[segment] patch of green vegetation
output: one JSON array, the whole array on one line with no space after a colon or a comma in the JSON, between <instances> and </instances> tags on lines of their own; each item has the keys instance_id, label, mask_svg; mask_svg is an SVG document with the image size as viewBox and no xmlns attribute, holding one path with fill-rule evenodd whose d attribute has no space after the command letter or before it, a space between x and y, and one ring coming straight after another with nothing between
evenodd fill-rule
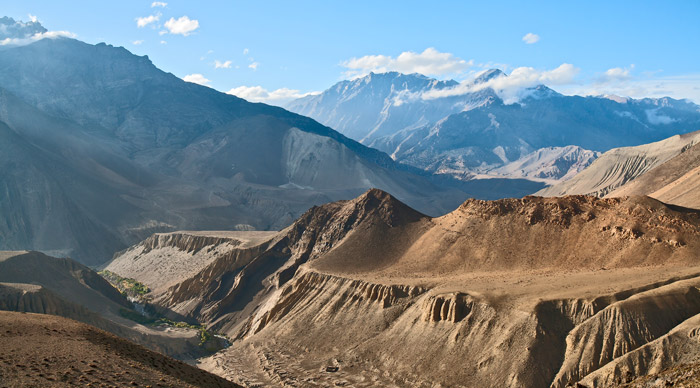
<instances>
[{"instance_id":1,"label":"patch of green vegetation","mask_svg":"<svg viewBox=\"0 0 700 388\"><path fill-rule=\"evenodd\" d=\"M104 270L97 273L109 282L123 294L140 300L143 300L146 294L148 294L151 290L145 285L132 278L125 278L113 272L106 270Z\"/></svg>"},{"instance_id":2,"label":"patch of green vegetation","mask_svg":"<svg viewBox=\"0 0 700 388\"><path fill-rule=\"evenodd\" d=\"M209 352L216 352L222 348L221 339L214 336L214 333L208 330L205 325L190 324L185 322L174 321L163 316L157 312L153 305L149 304L146 295L151 291L148 287L132 278L125 278L113 272L106 270L97 272L123 294L139 301L143 306L145 314L140 313L134 310L123 308L119 310L120 315L125 318L144 325L157 326L165 326L198 330L200 339L199 346Z\"/></svg>"},{"instance_id":3,"label":"patch of green vegetation","mask_svg":"<svg viewBox=\"0 0 700 388\"><path fill-rule=\"evenodd\" d=\"M184 328L198 330L199 332L200 341L199 346L206 349L208 351L214 352L219 350L220 346L218 344L211 342L214 338L214 334L208 330L205 325L197 325L179 321L174 321L162 316L158 317L147 317L133 310L122 308L119 312L123 317L144 325L157 326L168 326L178 328Z\"/></svg>"}]
</instances>

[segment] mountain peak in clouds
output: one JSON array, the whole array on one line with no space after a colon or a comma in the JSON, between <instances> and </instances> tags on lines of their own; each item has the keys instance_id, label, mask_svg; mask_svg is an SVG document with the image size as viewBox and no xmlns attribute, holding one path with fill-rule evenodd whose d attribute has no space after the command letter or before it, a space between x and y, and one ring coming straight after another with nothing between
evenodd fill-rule
<instances>
[{"instance_id":1,"label":"mountain peak in clouds","mask_svg":"<svg viewBox=\"0 0 700 388\"><path fill-rule=\"evenodd\" d=\"M456 99L447 98L429 106L418 101L423 93L451 88L457 86L459 82L452 80L439 80L417 73L407 74L391 71L382 73L372 72L363 77L342 81L320 94L293 101L286 105L287 109L309 116L313 115L345 135L368 144L372 138L385 135L384 130L388 128L406 127L410 123L426 124L452 113L460 112L466 104L458 104Z\"/></svg>"},{"instance_id":2,"label":"mountain peak in clouds","mask_svg":"<svg viewBox=\"0 0 700 388\"><path fill-rule=\"evenodd\" d=\"M492 79L503 76L507 76L504 72L499 69L490 69L483 72L474 80L474 84L479 84L487 82L491 80Z\"/></svg>"},{"instance_id":3,"label":"mountain peak in clouds","mask_svg":"<svg viewBox=\"0 0 700 388\"><path fill-rule=\"evenodd\" d=\"M7 39L23 39L31 37L37 34L47 33L47 29L42 26L38 21L31 21L27 22L17 21L10 17L5 16L5 17L0 18L0 41Z\"/></svg>"}]
</instances>

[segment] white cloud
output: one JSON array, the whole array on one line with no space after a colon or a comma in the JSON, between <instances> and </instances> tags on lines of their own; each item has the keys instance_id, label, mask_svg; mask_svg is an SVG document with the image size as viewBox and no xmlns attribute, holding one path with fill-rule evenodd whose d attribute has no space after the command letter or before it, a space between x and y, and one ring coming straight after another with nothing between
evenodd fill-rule
<instances>
[{"instance_id":1,"label":"white cloud","mask_svg":"<svg viewBox=\"0 0 700 388\"><path fill-rule=\"evenodd\" d=\"M160 7L164 8L167 7L167 2L155 1L151 4L151 8Z\"/></svg>"},{"instance_id":2,"label":"white cloud","mask_svg":"<svg viewBox=\"0 0 700 388\"><path fill-rule=\"evenodd\" d=\"M136 40L131 43L134 45L140 45L145 41L141 40Z\"/></svg>"},{"instance_id":3,"label":"white cloud","mask_svg":"<svg viewBox=\"0 0 700 388\"><path fill-rule=\"evenodd\" d=\"M137 27L140 28L146 27L148 25L154 23L158 21L162 15L159 12L158 14L152 15L145 17L138 17L135 19L137 23Z\"/></svg>"},{"instance_id":4,"label":"white cloud","mask_svg":"<svg viewBox=\"0 0 700 388\"><path fill-rule=\"evenodd\" d=\"M28 14L28 18L29 18L31 22L36 23L38 22L38 20L37 16L30 14Z\"/></svg>"},{"instance_id":5,"label":"white cloud","mask_svg":"<svg viewBox=\"0 0 700 388\"><path fill-rule=\"evenodd\" d=\"M617 67L609 69L597 79L598 83L609 83L626 81L632 78L631 73L635 66L633 63L629 67L625 68Z\"/></svg>"},{"instance_id":6,"label":"white cloud","mask_svg":"<svg viewBox=\"0 0 700 388\"><path fill-rule=\"evenodd\" d=\"M167 41L163 40L162 41L161 39L160 44L167 44Z\"/></svg>"},{"instance_id":7,"label":"white cloud","mask_svg":"<svg viewBox=\"0 0 700 388\"><path fill-rule=\"evenodd\" d=\"M221 69L219 68L227 69L231 68L232 63L233 62L229 60L222 62L218 60L215 60L214 64L216 69Z\"/></svg>"},{"instance_id":8,"label":"white cloud","mask_svg":"<svg viewBox=\"0 0 700 388\"><path fill-rule=\"evenodd\" d=\"M465 94L482 90L488 88L493 89L504 101L508 103L517 101L521 97L524 90L531 87L541 84L550 86L571 84L580 70L571 64L565 63L554 69L550 70L538 70L531 67L520 67L516 68L507 76L504 75L492 78L488 81L476 84L471 81L465 81L452 88L444 89L434 89L424 93L420 97L428 100Z\"/></svg>"},{"instance_id":9,"label":"white cloud","mask_svg":"<svg viewBox=\"0 0 700 388\"><path fill-rule=\"evenodd\" d=\"M532 33L528 33L522 37L522 41L526 43L527 44L532 44L536 43L540 40L540 36L536 34Z\"/></svg>"},{"instance_id":10,"label":"white cloud","mask_svg":"<svg viewBox=\"0 0 700 388\"><path fill-rule=\"evenodd\" d=\"M257 62L252 62L252 63L248 65L248 67L254 70L255 71L256 71L258 66L259 66L259 63Z\"/></svg>"},{"instance_id":11,"label":"white cloud","mask_svg":"<svg viewBox=\"0 0 700 388\"><path fill-rule=\"evenodd\" d=\"M404 52L395 58L390 56L380 55L369 55L357 58L352 58L341 63L342 66L348 69L344 74L347 78L354 78L366 75L370 72L379 72L396 71L404 73L417 73L436 76L438 75L457 74L461 73L473 65L473 61L466 61L457 57L450 53L442 53L433 48L428 48L421 53L417 53L409 51Z\"/></svg>"},{"instance_id":12,"label":"white cloud","mask_svg":"<svg viewBox=\"0 0 700 388\"><path fill-rule=\"evenodd\" d=\"M0 46L19 46L24 45L46 38L53 39L65 37L68 38L75 38L78 36L71 32L67 31L49 31L41 33L37 33L29 37L23 38L7 38L3 40L0 40Z\"/></svg>"},{"instance_id":13,"label":"white cloud","mask_svg":"<svg viewBox=\"0 0 700 388\"><path fill-rule=\"evenodd\" d=\"M179 34L184 36L188 36L190 34L198 28L199 28L199 24L198 20L191 19L187 16L183 16L177 19L171 17L164 25L170 34Z\"/></svg>"},{"instance_id":14,"label":"white cloud","mask_svg":"<svg viewBox=\"0 0 700 388\"><path fill-rule=\"evenodd\" d=\"M195 74L190 74L183 77L183 81L194 83L205 86L209 86L210 80L206 78L201 74L197 73L193 73Z\"/></svg>"},{"instance_id":15,"label":"white cloud","mask_svg":"<svg viewBox=\"0 0 700 388\"><path fill-rule=\"evenodd\" d=\"M286 88L281 88L273 91L269 91L260 86L242 86L235 88L233 88L226 93L228 93L253 102L264 102L269 104L281 106L295 99L311 95L319 94L321 92L316 92L302 93L298 90Z\"/></svg>"},{"instance_id":16,"label":"white cloud","mask_svg":"<svg viewBox=\"0 0 700 388\"><path fill-rule=\"evenodd\" d=\"M659 108L651 109L645 110L646 115L648 120L651 124L663 124L667 125L677 121L677 120L670 117L666 115L659 114Z\"/></svg>"},{"instance_id":17,"label":"white cloud","mask_svg":"<svg viewBox=\"0 0 700 388\"><path fill-rule=\"evenodd\" d=\"M248 55L249 51L249 50L248 48L244 48L243 53L243 55Z\"/></svg>"}]
</instances>

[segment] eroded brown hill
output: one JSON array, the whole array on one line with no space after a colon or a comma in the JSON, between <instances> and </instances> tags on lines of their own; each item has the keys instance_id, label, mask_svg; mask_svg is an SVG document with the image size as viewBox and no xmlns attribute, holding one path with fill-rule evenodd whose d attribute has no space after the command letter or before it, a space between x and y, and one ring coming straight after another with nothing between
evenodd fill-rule
<instances>
[{"instance_id":1,"label":"eroded brown hill","mask_svg":"<svg viewBox=\"0 0 700 388\"><path fill-rule=\"evenodd\" d=\"M673 359L651 362L655 358L634 353L660 340L655 355L666 352L664 339L682 326L693 330L700 308L700 211L668 205L647 197L601 199L583 196L556 198L529 197L494 201L469 200L449 215L431 219L411 210L384 192L373 190L354 200L339 202L313 208L287 229L256 246L232 248L190 278L153 296L161 308L207 323L235 338L234 345L203 362L205 368L244 384L323 386L333 384L357 386L458 386L561 387L594 379L596 386L610 386L622 382L624 360L629 357L632 377L653 371L652 365L672 365ZM678 335L676 348L700 356L700 347ZM216 249L214 244L200 249Z\"/></svg>"}]
</instances>

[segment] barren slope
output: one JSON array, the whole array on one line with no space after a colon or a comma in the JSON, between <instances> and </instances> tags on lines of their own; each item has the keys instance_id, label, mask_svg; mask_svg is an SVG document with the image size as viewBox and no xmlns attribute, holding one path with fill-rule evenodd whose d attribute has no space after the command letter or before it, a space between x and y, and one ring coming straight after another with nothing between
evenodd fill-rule
<instances>
[{"instance_id":1,"label":"barren slope","mask_svg":"<svg viewBox=\"0 0 700 388\"><path fill-rule=\"evenodd\" d=\"M687 207L700 208L700 143L693 146L687 146L682 153L642 175L609 194L608 197L615 197L633 195L648 195L661 201Z\"/></svg>"},{"instance_id":2,"label":"barren slope","mask_svg":"<svg viewBox=\"0 0 700 388\"><path fill-rule=\"evenodd\" d=\"M54 316L0 311L0 385L4 387L30 387L111 386L192 387L237 387L237 385L199 369L154 352L98 329L69 319Z\"/></svg>"},{"instance_id":3,"label":"barren slope","mask_svg":"<svg viewBox=\"0 0 700 388\"><path fill-rule=\"evenodd\" d=\"M580 380L599 370L612 382L615 374L604 372L604 366L666 335L700 311L697 289L700 285L700 212L667 205L647 197L601 199L581 196L484 201L470 200L446 216L432 219L415 212L382 191L372 190L354 200L314 207L291 226L261 245L232 250L187 280L154 295L157 305L215 327L235 339L231 347L201 362L205 368L244 384L319 386L335 384L355 386L461 386L560 387Z\"/></svg>"},{"instance_id":4,"label":"barren slope","mask_svg":"<svg viewBox=\"0 0 700 388\"><path fill-rule=\"evenodd\" d=\"M108 264L105 269L119 274L124 277L135 278L146 284L156 292L181 282L201 270L213 261L227 254L236 249L243 249L255 246L275 236L279 232L266 232L262 231L246 232L204 231L184 232L157 233L142 242L116 254L115 259Z\"/></svg>"},{"instance_id":5,"label":"barren slope","mask_svg":"<svg viewBox=\"0 0 700 388\"><path fill-rule=\"evenodd\" d=\"M700 141L700 130L687 134L674 136L658 142L632 147L617 148L606 152L584 170L568 181L557 184L538 191L535 195L548 196L557 196L583 194L603 197L638 177L670 160ZM629 194L643 194L630 192Z\"/></svg>"}]
</instances>

